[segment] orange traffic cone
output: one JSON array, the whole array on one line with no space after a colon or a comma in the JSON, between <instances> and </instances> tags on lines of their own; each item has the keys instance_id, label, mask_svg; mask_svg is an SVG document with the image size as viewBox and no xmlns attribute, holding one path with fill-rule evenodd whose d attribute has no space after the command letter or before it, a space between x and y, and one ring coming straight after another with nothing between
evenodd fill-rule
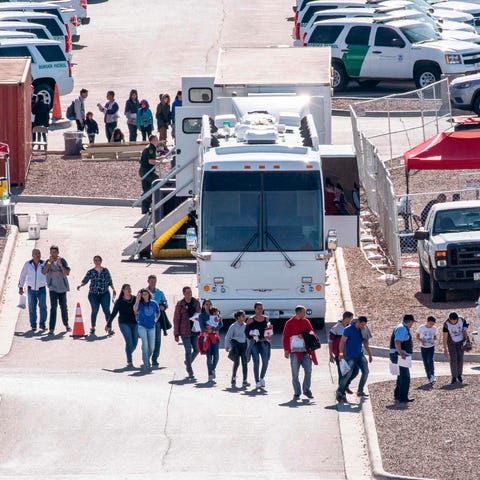
<instances>
[{"instance_id":1,"label":"orange traffic cone","mask_svg":"<svg viewBox=\"0 0 480 480\"><path fill-rule=\"evenodd\" d=\"M62 115L60 101L58 88L57 84L55 84L54 93L53 105L52 116L52 120L54 121L59 120L63 118Z\"/></svg>"},{"instance_id":2,"label":"orange traffic cone","mask_svg":"<svg viewBox=\"0 0 480 480\"><path fill-rule=\"evenodd\" d=\"M77 338L85 336L85 333L83 320L81 311L80 304L81 303L77 302L76 312L75 316L73 332L72 336L73 338Z\"/></svg>"}]
</instances>

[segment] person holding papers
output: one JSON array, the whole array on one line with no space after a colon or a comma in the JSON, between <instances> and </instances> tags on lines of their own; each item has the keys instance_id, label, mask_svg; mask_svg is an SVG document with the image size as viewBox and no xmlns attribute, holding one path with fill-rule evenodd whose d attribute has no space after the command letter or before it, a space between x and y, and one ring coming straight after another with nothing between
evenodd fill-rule
<instances>
[{"instance_id":1,"label":"person holding papers","mask_svg":"<svg viewBox=\"0 0 480 480\"><path fill-rule=\"evenodd\" d=\"M411 402L415 400L408 397L410 385L410 378L411 356L413 352L413 342L410 330L416 320L412 314L405 314L401 323L394 328L390 342L390 357L392 364L399 364L399 372L396 385L394 392L394 398L396 402L403 403Z\"/></svg>"},{"instance_id":2,"label":"person holding papers","mask_svg":"<svg viewBox=\"0 0 480 480\"><path fill-rule=\"evenodd\" d=\"M175 341L178 343L181 337L185 352L185 362L188 378L194 379L194 373L192 368L192 364L198 353L197 339L199 330L196 330L194 320L198 320L198 314L201 310L199 301L193 297L191 287L185 286L182 290L184 298L176 304L173 321L174 325L174 333Z\"/></svg>"}]
</instances>

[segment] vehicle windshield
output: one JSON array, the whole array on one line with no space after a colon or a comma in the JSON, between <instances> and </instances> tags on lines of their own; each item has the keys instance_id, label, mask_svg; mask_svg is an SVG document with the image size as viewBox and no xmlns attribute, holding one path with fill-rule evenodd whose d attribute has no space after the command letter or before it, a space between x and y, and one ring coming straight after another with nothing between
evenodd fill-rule
<instances>
[{"instance_id":1,"label":"vehicle windshield","mask_svg":"<svg viewBox=\"0 0 480 480\"><path fill-rule=\"evenodd\" d=\"M323 206L320 172L316 171L300 172L295 171L275 172L217 172L205 172L202 187L202 208L201 229L202 249L206 251L243 251L248 245L248 251L285 251L318 250L322 249L322 216Z\"/></svg>"},{"instance_id":2,"label":"vehicle windshield","mask_svg":"<svg viewBox=\"0 0 480 480\"><path fill-rule=\"evenodd\" d=\"M410 1L417 6L423 10L423 11L428 10L432 8L431 3L424 0L408 0Z\"/></svg>"},{"instance_id":3,"label":"vehicle windshield","mask_svg":"<svg viewBox=\"0 0 480 480\"><path fill-rule=\"evenodd\" d=\"M422 23L423 24L417 23L410 26L400 27L400 29L412 44L416 44L430 42L439 40L441 37L430 24Z\"/></svg>"},{"instance_id":4,"label":"vehicle windshield","mask_svg":"<svg viewBox=\"0 0 480 480\"><path fill-rule=\"evenodd\" d=\"M413 18L417 21L425 23L427 25L431 26L436 33L440 32L439 26L435 20L431 17L427 15L422 12L417 15L412 16L409 18L413 19ZM391 15L395 16L395 12L392 12Z\"/></svg>"},{"instance_id":5,"label":"vehicle windshield","mask_svg":"<svg viewBox=\"0 0 480 480\"><path fill-rule=\"evenodd\" d=\"M475 208L459 209L437 212L435 219L433 231L433 235L444 233L458 232L479 231L480 229L480 207Z\"/></svg>"}]
</instances>

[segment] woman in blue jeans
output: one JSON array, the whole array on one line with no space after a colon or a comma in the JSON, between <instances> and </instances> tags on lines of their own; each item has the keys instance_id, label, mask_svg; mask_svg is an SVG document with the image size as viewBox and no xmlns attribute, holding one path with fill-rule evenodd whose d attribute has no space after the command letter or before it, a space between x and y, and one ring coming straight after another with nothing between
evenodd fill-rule
<instances>
[{"instance_id":1,"label":"woman in blue jeans","mask_svg":"<svg viewBox=\"0 0 480 480\"><path fill-rule=\"evenodd\" d=\"M219 359L219 350L220 338L219 331L223 325L222 320L217 309L212 306L211 300L206 299L203 303L201 312L199 318L200 327L203 337L210 343L206 352L208 375L208 381L211 382L215 380L216 376L216 369Z\"/></svg>"},{"instance_id":2,"label":"woman in blue jeans","mask_svg":"<svg viewBox=\"0 0 480 480\"><path fill-rule=\"evenodd\" d=\"M93 257L94 268L88 270L80 285L76 286L78 290L89 282L90 282L88 298L91 306L91 325L90 334L94 336L95 332L97 316L101 305L107 324L110 317L110 295L109 288L111 288L113 296L115 297L116 293L109 270L102 266L102 257L98 255ZM111 329L106 332L110 335L115 334Z\"/></svg>"},{"instance_id":3,"label":"woman in blue jeans","mask_svg":"<svg viewBox=\"0 0 480 480\"><path fill-rule=\"evenodd\" d=\"M138 340L138 326L134 310L135 298L132 294L131 286L127 284L122 285L120 294L118 299L115 303L105 329L109 333L112 329L112 323L118 312L119 318L119 328L125 340L125 350L127 358L127 367L132 368L133 364L132 355L137 346Z\"/></svg>"},{"instance_id":4,"label":"woman in blue jeans","mask_svg":"<svg viewBox=\"0 0 480 480\"><path fill-rule=\"evenodd\" d=\"M150 360L154 349L155 341L155 324L158 319L160 312L158 304L153 300L150 292L146 289L141 289L137 295L134 307L134 311L137 316L138 328L138 335L142 342L142 354L143 364L141 368L144 370L151 368Z\"/></svg>"},{"instance_id":5,"label":"woman in blue jeans","mask_svg":"<svg viewBox=\"0 0 480 480\"><path fill-rule=\"evenodd\" d=\"M248 319L245 331L246 336L249 341L253 343L251 347L251 354L253 362L254 374L256 384L256 388L265 387L265 377L270 357L270 342L265 336L265 330L269 323L268 317L263 314L263 304L257 301L254 305L254 315ZM260 371L260 358L261 359L262 366Z\"/></svg>"}]
</instances>

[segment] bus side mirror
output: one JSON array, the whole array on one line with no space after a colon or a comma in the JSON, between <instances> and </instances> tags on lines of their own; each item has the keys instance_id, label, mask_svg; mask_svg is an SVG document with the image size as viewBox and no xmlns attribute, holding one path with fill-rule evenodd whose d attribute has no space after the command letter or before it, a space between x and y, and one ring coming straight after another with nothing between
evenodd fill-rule
<instances>
[{"instance_id":1,"label":"bus side mirror","mask_svg":"<svg viewBox=\"0 0 480 480\"><path fill-rule=\"evenodd\" d=\"M186 236L186 248L191 251L197 248L197 237L195 228L192 227L187 229Z\"/></svg>"},{"instance_id":2,"label":"bus side mirror","mask_svg":"<svg viewBox=\"0 0 480 480\"><path fill-rule=\"evenodd\" d=\"M328 230L327 237L327 250L332 251L336 250L338 243L337 233L336 230L332 229Z\"/></svg>"}]
</instances>

